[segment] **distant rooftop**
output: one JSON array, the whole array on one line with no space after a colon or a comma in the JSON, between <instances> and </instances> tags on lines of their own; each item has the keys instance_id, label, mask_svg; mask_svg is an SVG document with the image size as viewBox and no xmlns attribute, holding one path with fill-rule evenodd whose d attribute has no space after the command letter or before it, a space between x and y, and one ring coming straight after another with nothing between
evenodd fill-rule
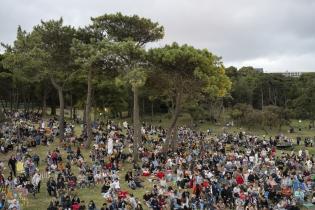
<instances>
[{"instance_id":1,"label":"distant rooftop","mask_svg":"<svg viewBox=\"0 0 315 210\"><path fill-rule=\"evenodd\" d=\"M263 68L254 68L254 70L260 73L264 73Z\"/></svg>"},{"instance_id":2,"label":"distant rooftop","mask_svg":"<svg viewBox=\"0 0 315 210\"><path fill-rule=\"evenodd\" d=\"M287 77L300 77L302 74L307 73L314 73L315 71L290 71L286 70L288 71L278 71L266 72L264 73L275 74L281 74Z\"/></svg>"}]
</instances>

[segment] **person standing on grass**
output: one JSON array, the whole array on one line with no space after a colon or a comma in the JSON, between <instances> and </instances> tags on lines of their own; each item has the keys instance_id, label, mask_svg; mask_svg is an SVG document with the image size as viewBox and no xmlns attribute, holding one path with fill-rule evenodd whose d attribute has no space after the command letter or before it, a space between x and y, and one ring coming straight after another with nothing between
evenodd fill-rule
<instances>
[{"instance_id":1,"label":"person standing on grass","mask_svg":"<svg viewBox=\"0 0 315 210\"><path fill-rule=\"evenodd\" d=\"M35 192L40 193L40 189L41 177L39 173L40 172L36 172L33 176L32 179L32 183L34 186Z\"/></svg>"},{"instance_id":2,"label":"person standing on grass","mask_svg":"<svg viewBox=\"0 0 315 210\"><path fill-rule=\"evenodd\" d=\"M17 160L16 160L15 156L12 155L9 160L8 163L8 165L10 169L10 173L12 174L13 172L13 174L16 178L16 164Z\"/></svg>"}]
</instances>

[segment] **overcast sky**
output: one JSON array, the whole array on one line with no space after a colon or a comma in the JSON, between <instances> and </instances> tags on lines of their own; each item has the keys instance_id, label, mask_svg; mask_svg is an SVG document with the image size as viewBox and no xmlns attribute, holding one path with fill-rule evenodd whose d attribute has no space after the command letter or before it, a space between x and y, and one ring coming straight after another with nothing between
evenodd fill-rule
<instances>
[{"instance_id":1,"label":"overcast sky","mask_svg":"<svg viewBox=\"0 0 315 210\"><path fill-rule=\"evenodd\" d=\"M261 67L266 71L315 71L315 0L310 0L1 0L0 9L0 41L6 43L12 43L16 36L17 25L28 31L42 19L45 20L63 17L66 24L81 26L89 24L90 18L107 13L121 12L129 15L136 14L157 21L165 27L165 38L155 46L162 46L166 43L176 42L189 44L199 48L206 48L223 58L225 66L233 65L238 67L246 65Z\"/></svg>"}]
</instances>

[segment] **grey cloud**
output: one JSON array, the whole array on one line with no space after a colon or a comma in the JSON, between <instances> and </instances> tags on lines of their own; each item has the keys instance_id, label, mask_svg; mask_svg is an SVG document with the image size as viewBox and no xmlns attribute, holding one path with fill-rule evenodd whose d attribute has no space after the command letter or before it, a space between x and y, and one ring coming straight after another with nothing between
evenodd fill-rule
<instances>
[{"instance_id":1,"label":"grey cloud","mask_svg":"<svg viewBox=\"0 0 315 210\"><path fill-rule=\"evenodd\" d=\"M0 42L12 43L15 38L17 24L29 30L43 19L55 19L62 16L67 24L81 26L89 24L89 17L120 11L128 15L135 14L150 18L165 26L166 34L165 39L150 46L158 46L175 41L181 43L187 43L200 48L206 48L222 57L226 65L235 65L239 66L244 64L263 67L270 70L277 69L286 69L293 70L304 69L315 70L315 63L313 58L315 54L315 28L312 23L315 18L315 1L309 0L265 0L261 1L245 0L128 0L53 0L2 0L0 10Z\"/></svg>"}]
</instances>

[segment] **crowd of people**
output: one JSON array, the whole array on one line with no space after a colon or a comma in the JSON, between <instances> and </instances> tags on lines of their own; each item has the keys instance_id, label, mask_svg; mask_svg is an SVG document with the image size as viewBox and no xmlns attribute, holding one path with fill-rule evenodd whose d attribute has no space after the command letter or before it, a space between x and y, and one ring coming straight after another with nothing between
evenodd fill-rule
<instances>
[{"instance_id":1,"label":"crowd of people","mask_svg":"<svg viewBox=\"0 0 315 210\"><path fill-rule=\"evenodd\" d=\"M200 132L187 127L179 127L176 134L177 144L175 150L165 150L163 146L166 138L166 130L160 126L154 126L143 123L141 130L142 137L139 149L139 162L134 162L132 157L133 145L133 131L126 121L122 125L109 121L105 123L99 121L93 122L93 144L90 150L85 149L84 144L87 137L84 124L82 131L79 135L75 133L75 126L70 123L65 123L65 137L62 143L54 142L59 132L57 119L44 120L31 114L13 113L11 117L11 122L5 123L0 127L1 152L12 154L8 160L1 159L0 166L0 209L19 209L28 202L36 201L27 197L36 197L43 189L44 184L51 201L47 210L69 209L74 210L154 209L152 210L169 209L179 210L190 209L210 210L229 209L245 210L272 209L278 210L287 209L297 209L304 204L315 204L315 156L305 148L298 151L281 152L276 150L280 139L275 137L268 138L247 134L243 132L235 133L224 132L216 135L211 132ZM94 193L95 186L100 186L99 196L104 198L101 206L92 200L87 202L81 199L79 195L82 188L89 188ZM38 145L44 145L47 150L44 157L35 152Z\"/></svg>"}]
</instances>

